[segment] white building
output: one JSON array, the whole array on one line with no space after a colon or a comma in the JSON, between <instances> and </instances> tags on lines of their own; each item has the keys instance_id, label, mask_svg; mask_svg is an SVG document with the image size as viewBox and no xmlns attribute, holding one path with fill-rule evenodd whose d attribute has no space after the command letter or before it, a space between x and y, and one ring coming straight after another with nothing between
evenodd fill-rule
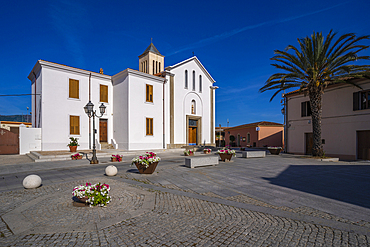
<instances>
[{"instance_id":1,"label":"white building","mask_svg":"<svg viewBox=\"0 0 370 247\"><path fill-rule=\"evenodd\" d=\"M80 146L79 150L87 149L91 146L93 125L84 111L84 107L90 100L94 104L94 108L99 114L99 107L103 102L106 107L106 112L100 119L95 117L95 125L97 130L96 139L98 149L102 143L113 144L117 149L131 150L178 148L185 145L215 145L214 129L215 111L215 103L214 80L201 63L195 56L172 66L164 67L164 56L159 53L152 42L139 58L139 70L126 69L112 76L93 72L41 60L37 62L28 77L32 83L32 127L41 128L42 150L68 150L69 137L78 137Z\"/></svg>"}]
</instances>

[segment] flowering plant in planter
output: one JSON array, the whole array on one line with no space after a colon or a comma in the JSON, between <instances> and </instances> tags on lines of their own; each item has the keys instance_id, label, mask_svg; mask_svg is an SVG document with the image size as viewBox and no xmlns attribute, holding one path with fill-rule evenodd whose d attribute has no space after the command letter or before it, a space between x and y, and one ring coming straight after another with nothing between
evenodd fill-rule
<instances>
[{"instance_id":1,"label":"flowering plant in planter","mask_svg":"<svg viewBox=\"0 0 370 247\"><path fill-rule=\"evenodd\" d=\"M77 197L78 198L87 198L85 202L90 204L90 208L92 206L99 206L104 207L111 202L111 198L109 195L110 187L109 185L104 183L104 184L99 183L91 185L91 183L87 183L84 185L80 185L75 187L72 192L72 195Z\"/></svg>"},{"instance_id":2,"label":"flowering plant in planter","mask_svg":"<svg viewBox=\"0 0 370 247\"><path fill-rule=\"evenodd\" d=\"M220 149L222 150L218 150L217 153L220 154L232 154L234 157L236 154L235 150L227 149Z\"/></svg>"},{"instance_id":3,"label":"flowering plant in planter","mask_svg":"<svg viewBox=\"0 0 370 247\"><path fill-rule=\"evenodd\" d=\"M70 158L77 160L77 159L81 159L82 157L83 156L78 153L75 154L70 156L72 157Z\"/></svg>"},{"instance_id":4,"label":"flowering plant in planter","mask_svg":"<svg viewBox=\"0 0 370 247\"><path fill-rule=\"evenodd\" d=\"M191 150L186 150L183 152L185 153L183 154L188 156L193 154L195 153Z\"/></svg>"},{"instance_id":5,"label":"flowering plant in planter","mask_svg":"<svg viewBox=\"0 0 370 247\"><path fill-rule=\"evenodd\" d=\"M152 152L146 152L146 154L139 156L136 157L132 159L132 163L131 165L135 164L135 163L143 165L146 168L148 168L151 163L158 162L161 160L160 158L156 156L156 153Z\"/></svg>"},{"instance_id":6,"label":"flowering plant in planter","mask_svg":"<svg viewBox=\"0 0 370 247\"><path fill-rule=\"evenodd\" d=\"M121 162L122 160L122 156L118 154L114 155L113 156L112 154L111 159L113 162L114 160L118 162Z\"/></svg>"},{"instance_id":7,"label":"flowering plant in planter","mask_svg":"<svg viewBox=\"0 0 370 247\"><path fill-rule=\"evenodd\" d=\"M78 138L70 137L69 140L70 138L70 143L66 145L69 146L79 146L78 142Z\"/></svg>"},{"instance_id":8,"label":"flowering plant in planter","mask_svg":"<svg viewBox=\"0 0 370 247\"><path fill-rule=\"evenodd\" d=\"M207 154L207 153L211 153L212 150L208 148L204 148L206 149L203 149L203 152Z\"/></svg>"}]
</instances>

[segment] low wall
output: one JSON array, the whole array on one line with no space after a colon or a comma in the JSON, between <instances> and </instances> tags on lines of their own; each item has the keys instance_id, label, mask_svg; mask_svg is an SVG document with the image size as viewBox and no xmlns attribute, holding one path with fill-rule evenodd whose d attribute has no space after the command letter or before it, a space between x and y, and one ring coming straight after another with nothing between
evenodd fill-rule
<instances>
[{"instance_id":1,"label":"low wall","mask_svg":"<svg viewBox=\"0 0 370 247\"><path fill-rule=\"evenodd\" d=\"M27 128L24 126L20 126L19 129L19 154L25 154L30 152L31 151L41 151L41 128Z\"/></svg>"}]
</instances>

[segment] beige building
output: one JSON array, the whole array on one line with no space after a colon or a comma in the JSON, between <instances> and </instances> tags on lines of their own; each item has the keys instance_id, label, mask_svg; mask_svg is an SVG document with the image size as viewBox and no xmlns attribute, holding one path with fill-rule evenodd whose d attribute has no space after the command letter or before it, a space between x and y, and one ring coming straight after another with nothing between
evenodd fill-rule
<instances>
[{"instance_id":1,"label":"beige building","mask_svg":"<svg viewBox=\"0 0 370 247\"><path fill-rule=\"evenodd\" d=\"M337 84L329 86L325 90L322 99L322 141L325 155L331 157L336 157L346 160L353 160L357 159L364 160L370 160L370 80L366 79L358 79L353 81L363 89L347 84ZM298 91L285 94L286 106L286 144L288 153L303 154L311 154L312 150L313 140L311 118L311 111L309 103L309 97Z\"/></svg>"},{"instance_id":2,"label":"beige building","mask_svg":"<svg viewBox=\"0 0 370 247\"><path fill-rule=\"evenodd\" d=\"M32 127L32 123L23 122L5 121L0 121L0 126L2 129L6 129L6 130L10 131L15 134L19 134L19 126L22 124L26 126L27 128L31 128Z\"/></svg>"}]
</instances>

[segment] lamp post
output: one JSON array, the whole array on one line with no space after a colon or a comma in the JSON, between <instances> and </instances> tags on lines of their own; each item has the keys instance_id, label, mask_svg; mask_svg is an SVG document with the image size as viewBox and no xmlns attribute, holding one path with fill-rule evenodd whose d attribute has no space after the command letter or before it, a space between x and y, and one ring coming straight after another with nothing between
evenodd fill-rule
<instances>
[{"instance_id":1,"label":"lamp post","mask_svg":"<svg viewBox=\"0 0 370 247\"><path fill-rule=\"evenodd\" d=\"M90 101L89 101L84 108L85 112L88 116L90 119L92 116L93 120L93 156L91 162L90 160L90 164L98 164L99 162L97 159L96 154L95 135L96 131L95 126L95 117L100 118L102 117L105 112L106 108L106 107L103 103L99 106L100 114L101 114L100 116L96 115L96 111L94 111L94 104Z\"/></svg>"}]
</instances>

